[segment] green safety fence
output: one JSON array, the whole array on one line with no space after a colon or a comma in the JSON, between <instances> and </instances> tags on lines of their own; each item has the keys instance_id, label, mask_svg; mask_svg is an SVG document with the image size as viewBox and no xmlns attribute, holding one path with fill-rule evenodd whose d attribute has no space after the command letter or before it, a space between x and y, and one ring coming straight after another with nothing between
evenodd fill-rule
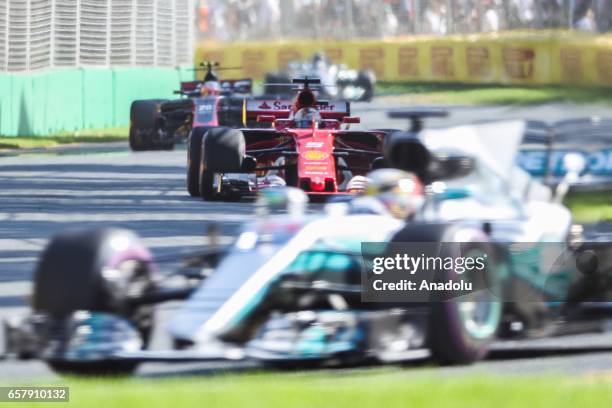
<instances>
[{"instance_id":1,"label":"green safety fence","mask_svg":"<svg viewBox=\"0 0 612 408\"><path fill-rule=\"evenodd\" d=\"M134 100L154 98L171 98L175 90L179 89L181 81L193 80L194 71L186 67L175 69L169 68L143 67L141 68L123 68L103 69L91 68L56 70L37 73L0 73L0 136L42 136L88 129L100 129L128 126L130 105Z\"/></svg>"}]
</instances>

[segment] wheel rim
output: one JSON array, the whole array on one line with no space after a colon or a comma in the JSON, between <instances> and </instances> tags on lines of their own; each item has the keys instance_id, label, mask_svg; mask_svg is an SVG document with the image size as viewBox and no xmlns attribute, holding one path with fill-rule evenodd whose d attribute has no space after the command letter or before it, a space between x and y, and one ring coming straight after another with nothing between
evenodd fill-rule
<instances>
[{"instance_id":1,"label":"wheel rim","mask_svg":"<svg viewBox=\"0 0 612 408\"><path fill-rule=\"evenodd\" d=\"M466 296L463 300L458 300L458 310L460 318L464 328L471 337L479 339L485 339L491 337L497 329L501 316L501 303L498 297L494 294L496 285ZM481 250L472 250L465 255L472 258L481 257L488 254ZM486 273L489 275L495 272L488 257L484 257L488 260L485 263Z\"/></svg>"}]
</instances>

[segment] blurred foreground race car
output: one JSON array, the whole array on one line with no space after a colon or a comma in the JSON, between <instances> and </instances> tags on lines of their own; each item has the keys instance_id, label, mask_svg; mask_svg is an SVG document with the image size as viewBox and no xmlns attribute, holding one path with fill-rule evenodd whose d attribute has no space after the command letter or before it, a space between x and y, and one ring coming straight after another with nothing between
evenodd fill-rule
<instances>
[{"instance_id":1,"label":"blurred foreground race car","mask_svg":"<svg viewBox=\"0 0 612 408\"><path fill-rule=\"evenodd\" d=\"M263 188L285 185L301 188L310 195L327 196L350 192L353 177L364 175L384 161L382 151L385 139L389 132L384 130L354 131L342 126L361 122L358 117L350 117L350 104L346 101L325 102L317 100L312 88L320 85L320 79L294 79L294 84L302 87L294 100L246 100L244 116L247 122L255 122L269 127L237 129L204 126L194 127L189 136L188 148L187 187L191 196L201 196L204 200L229 199L238 199L243 196L255 194Z\"/></svg>"},{"instance_id":2,"label":"blurred foreground race car","mask_svg":"<svg viewBox=\"0 0 612 408\"><path fill-rule=\"evenodd\" d=\"M518 339L602 331L611 312L611 248L582 242L566 208L551 201L551 192L514 165L525 123L511 122L420 132L422 116L440 116L440 112L395 112L392 116L412 118L413 130L394 134L387 145L385 159L390 167L372 172L365 196L328 205L326 214L304 214L305 196L300 189L281 187L261 192L267 207L286 206L288 214L262 216L245 227L234 245L227 247L212 246L185 259L181 269L161 275L151 255L133 232L113 229L68 231L55 237L43 252L36 272L31 316L7 322L8 355L41 358L57 371L82 374L131 372L140 362L163 362L252 360L271 365L354 363L365 361L392 362L427 354L442 364L468 364L485 357L493 339ZM462 296L415 301L377 298L369 300L372 266L395 245L436 246L443 257L476 255L484 260L481 277L488 285ZM174 347L170 350L148 349L153 327L153 305L173 300L184 300L167 328ZM465 264L433 270L436 284L457 278ZM380 252L365 250L369 242L383 247ZM570 166L573 175L582 169Z\"/></svg>"},{"instance_id":3,"label":"blurred foreground race car","mask_svg":"<svg viewBox=\"0 0 612 408\"><path fill-rule=\"evenodd\" d=\"M266 84L263 91L265 95L281 97L290 97L289 89L286 85L291 83L292 78L301 77L311 77L320 78L322 82L321 97L332 100L341 99L352 101L371 101L374 96L376 81L376 75L371 71L365 70L361 71L350 69L345 65L332 64L324 54L318 53L313 56L312 61L297 62L299 61L290 62L286 70L275 73L268 73L265 78Z\"/></svg>"},{"instance_id":4,"label":"blurred foreground race car","mask_svg":"<svg viewBox=\"0 0 612 408\"><path fill-rule=\"evenodd\" d=\"M129 138L130 146L133 151L160 150L172 150L177 140L185 140L193 127L227 126L237 128L244 126L243 113L245 100L251 97L253 84L251 79L231 80L220 80L215 72L220 69L216 63L209 62L202 64L202 68L206 73L202 81L181 82L181 90L176 92L184 97L176 100L140 100L132 103L130 114L130 129Z\"/></svg>"}]
</instances>

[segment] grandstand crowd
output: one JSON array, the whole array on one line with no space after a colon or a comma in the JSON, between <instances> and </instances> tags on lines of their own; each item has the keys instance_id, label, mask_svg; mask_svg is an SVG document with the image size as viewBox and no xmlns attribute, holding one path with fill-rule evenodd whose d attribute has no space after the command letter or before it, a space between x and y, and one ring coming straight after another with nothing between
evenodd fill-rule
<instances>
[{"instance_id":1,"label":"grandstand crowd","mask_svg":"<svg viewBox=\"0 0 612 408\"><path fill-rule=\"evenodd\" d=\"M202 38L210 38L225 41L281 38L374 38L418 34L428 34L441 35L457 33L486 32L512 29L547 28L572 28L593 32L606 32L612 30L612 0L281 0L199 0L199 30Z\"/></svg>"}]
</instances>

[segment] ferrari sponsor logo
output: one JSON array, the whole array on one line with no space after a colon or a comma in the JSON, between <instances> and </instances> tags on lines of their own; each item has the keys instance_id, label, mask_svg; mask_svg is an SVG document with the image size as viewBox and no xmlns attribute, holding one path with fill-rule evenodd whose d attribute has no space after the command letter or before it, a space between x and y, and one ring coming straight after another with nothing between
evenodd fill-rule
<instances>
[{"instance_id":1,"label":"ferrari sponsor logo","mask_svg":"<svg viewBox=\"0 0 612 408\"><path fill-rule=\"evenodd\" d=\"M308 166L304 166L304 170L305 174L309 174L311 175L315 174L318 175L322 175L326 174L328 170L326 166L316 165L306 165Z\"/></svg>"},{"instance_id":2,"label":"ferrari sponsor logo","mask_svg":"<svg viewBox=\"0 0 612 408\"><path fill-rule=\"evenodd\" d=\"M290 101L275 100L277 101L267 101L257 102L257 110L264 111L290 111L293 107ZM329 104L321 104L317 105L317 110L324 112L345 112L337 104L331 103ZM253 105L249 104L248 108L251 110Z\"/></svg>"},{"instance_id":3,"label":"ferrari sponsor logo","mask_svg":"<svg viewBox=\"0 0 612 408\"><path fill-rule=\"evenodd\" d=\"M522 80L533 79L535 72L535 50L530 48L505 48L502 53L505 72L509 78Z\"/></svg>"},{"instance_id":4,"label":"ferrari sponsor logo","mask_svg":"<svg viewBox=\"0 0 612 408\"><path fill-rule=\"evenodd\" d=\"M334 104L328 104L324 105L320 104L316 106L319 111L323 111L334 112L336 111L336 105Z\"/></svg>"},{"instance_id":5,"label":"ferrari sponsor logo","mask_svg":"<svg viewBox=\"0 0 612 408\"><path fill-rule=\"evenodd\" d=\"M302 155L303 158L307 160L317 161L321 161L326 160L329 156L329 154L322 151L312 150L310 151L304 152Z\"/></svg>"},{"instance_id":6,"label":"ferrari sponsor logo","mask_svg":"<svg viewBox=\"0 0 612 408\"><path fill-rule=\"evenodd\" d=\"M324 144L323 142L309 142L306 144L306 148L317 149L323 148Z\"/></svg>"}]
</instances>

